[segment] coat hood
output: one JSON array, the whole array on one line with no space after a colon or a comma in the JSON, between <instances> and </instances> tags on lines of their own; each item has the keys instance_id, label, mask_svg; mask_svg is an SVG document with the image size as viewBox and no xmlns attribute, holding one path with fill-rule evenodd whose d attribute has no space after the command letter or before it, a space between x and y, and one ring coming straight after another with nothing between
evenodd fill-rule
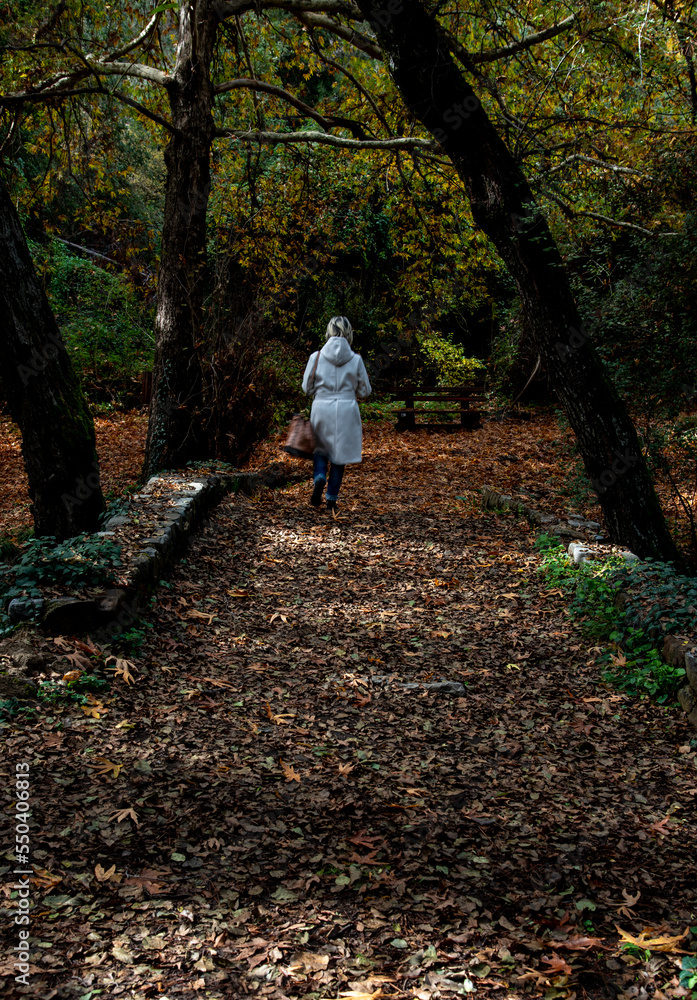
<instances>
[{"instance_id":1,"label":"coat hood","mask_svg":"<svg viewBox=\"0 0 697 1000\"><path fill-rule=\"evenodd\" d=\"M339 367L343 366L355 355L347 341L343 336L336 336L329 339L322 348L320 353L322 358Z\"/></svg>"}]
</instances>

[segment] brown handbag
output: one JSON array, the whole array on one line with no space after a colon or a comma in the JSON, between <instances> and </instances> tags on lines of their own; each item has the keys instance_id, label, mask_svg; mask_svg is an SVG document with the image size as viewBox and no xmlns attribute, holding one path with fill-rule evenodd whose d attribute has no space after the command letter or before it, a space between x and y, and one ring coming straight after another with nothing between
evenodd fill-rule
<instances>
[{"instance_id":1,"label":"brown handbag","mask_svg":"<svg viewBox=\"0 0 697 1000\"><path fill-rule=\"evenodd\" d=\"M310 421L299 413L292 416L285 443L280 448L290 455L299 458L312 459L316 445L315 436ZM314 387L314 383L319 357L318 351L312 374L310 393Z\"/></svg>"}]
</instances>

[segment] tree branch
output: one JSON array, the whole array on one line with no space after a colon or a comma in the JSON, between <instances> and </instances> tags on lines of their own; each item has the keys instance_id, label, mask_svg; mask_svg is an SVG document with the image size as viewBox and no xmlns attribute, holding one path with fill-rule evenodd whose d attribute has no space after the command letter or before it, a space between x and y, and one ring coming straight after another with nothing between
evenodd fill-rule
<instances>
[{"instance_id":1,"label":"tree branch","mask_svg":"<svg viewBox=\"0 0 697 1000\"><path fill-rule=\"evenodd\" d=\"M561 33L571 27L576 19L577 15L573 14L557 24L544 29L521 40L500 48L475 54L470 54L469 58L476 64L493 62L529 48Z\"/></svg>"},{"instance_id":2,"label":"tree branch","mask_svg":"<svg viewBox=\"0 0 697 1000\"><path fill-rule=\"evenodd\" d=\"M299 12L333 13L342 14L352 19L362 21L364 17L357 5L346 0L216 0L214 7L216 14L221 20L253 10L266 9L275 9L286 10L294 13Z\"/></svg>"},{"instance_id":3,"label":"tree branch","mask_svg":"<svg viewBox=\"0 0 697 1000\"><path fill-rule=\"evenodd\" d=\"M541 176L548 177L560 171L573 162L581 162L618 173L632 174L641 177L646 178L649 176L635 169L619 165L608 163L602 160L581 154L571 154L560 163L546 172Z\"/></svg>"},{"instance_id":4,"label":"tree branch","mask_svg":"<svg viewBox=\"0 0 697 1000\"><path fill-rule=\"evenodd\" d=\"M222 94L235 89L248 89L268 93L281 99L314 120L328 131L332 126L331 122L312 108L282 88L256 79L241 78L218 85L214 88L216 94Z\"/></svg>"},{"instance_id":5,"label":"tree branch","mask_svg":"<svg viewBox=\"0 0 697 1000\"><path fill-rule=\"evenodd\" d=\"M610 225L621 228L626 228L640 232L645 235L654 236L658 234L636 224L613 219L602 214L575 208L566 202L557 195L550 191L543 188L545 194L561 208L565 215L569 218L585 217L592 218ZM662 235L676 235L671 233L667 234L659 234Z\"/></svg>"},{"instance_id":6,"label":"tree branch","mask_svg":"<svg viewBox=\"0 0 697 1000\"><path fill-rule=\"evenodd\" d=\"M282 88L256 79L241 78L219 85L214 89L217 94L228 92L234 89L248 89L260 92L268 93L279 98L297 109L304 115L313 119L327 131L333 128L342 127L351 131L355 138L362 140L366 138L365 130L360 123L342 116L332 116L326 117Z\"/></svg>"},{"instance_id":7,"label":"tree branch","mask_svg":"<svg viewBox=\"0 0 697 1000\"><path fill-rule=\"evenodd\" d=\"M346 40L355 47L365 52L376 60L382 61L383 57L382 51L378 44L366 35L349 26L343 25L329 17L321 14L308 13L300 11L293 11L296 18L310 30L317 28L327 31Z\"/></svg>"},{"instance_id":8,"label":"tree branch","mask_svg":"<svg viewBox=\"0 0 697 1000\"><path fill-rule=\"evenodd\" d=\"M172 78L167 74L156 68L143 64L137 63L87 60L91 70L97 74L127 76L145 80L165 87L172 82Z\"/></svg>"},{"instance_id":9,"label":"tree branch","mask_svg":"<svg viewBox=\"0 0 697 1000\"><path fill-rule=\"evenodd\" d=\"M351 150L384 150L388 151L407 150L419 150L434 151L440 148L434 141L413 137L401 137L389 139L365 140L350 139L326 133L307 131L284 133L260 131L252 132L233 129L220 129L215 132L216 138L229 138L243 142L276 144L315 143Z\"/></svg>"},{"instance_id":10,"label":"tree branch","mask_svg":"<svg viewBox=\"0 0 697 1000\"><path fill-rule=\"evenodd\" d=\"M96 91L115 98L167 130L171 135L181 135L181 131L175 127L172 123L167 120L138 102L117 90L101 90Z\"/></svg>"},{"instance_id":11,"label":"tree branch","mask_svg":"<svg viewBox=\"0 0 697 1000\"><path fill-rule=\"evenodd\" d=\"M148 38L148 37L156 28L162 14L158 11L150 20L139 34L123 47L114 51L107 57L109 61L119 59L137 47ZM88 55L88 59L93 58Z\"/></svg>"}]
</instances>

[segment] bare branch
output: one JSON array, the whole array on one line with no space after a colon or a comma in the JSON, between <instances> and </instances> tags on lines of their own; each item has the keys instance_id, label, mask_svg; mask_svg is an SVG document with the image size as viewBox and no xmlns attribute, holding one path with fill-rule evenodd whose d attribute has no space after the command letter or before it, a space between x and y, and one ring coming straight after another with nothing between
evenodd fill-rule
<instances>
[{"instance_id":1,"label":"bare branch","mask_svg":"<svg viewBox=\"0 0 697 1000\"><path fill-rule=\"evenodd\" d=\"M156 13L150 20L139 34L123 47L114 51L107 57L109 61L119 59L142 44L156 28L161 17L161 13Z\"/></svg>"},{"instance_id":2,"label":"bare branch","mask_svg":"<svg viewBox=\"0 0 697 1000\"><path fill-rule=\"evenodd\" d=\"M181 131L164 118L128 96L114 89L97 91L114 98L120 101L167 130L171 135L181 135Z\"/></svg>"},{"instance_id":3,"label":"bare branch","mask_svg":"<svg viewBox=\"0 0 697 1000\"><path fill-rule=\"evenodd\" d=\"M172 78L167 74L156 68L145 64L125 62L99 61L88 60L89 67L95 74L104 75L116 75L133 77L155 83L162 86L166 86L172 82Z\"/></svg>"},{"instance_id":4,"label":"bare branch","mask_svg":"<svg viewBox=\"0 0 697 1000\"><path fill-rule=\"evenodd\" d=\"M621 228L625 228L640 232L645 235L652 236L660 235L659 234L633 223L625 222L611 218L602 214L575 208L566 202L557 195L549 190L543 189L545 194L561 208L565 215L569 218L585 217L592 218L610 225ZM663 235L675 235L673 234L660 234Z\"/></svg>"},{"instance_id":5,"label":"bare branch","mask_svg":"<svg viewBox=\"0 0 697 1000\"><path fill-rule=\"evenodd\" d=\"M631 174L647 179L649 175L632 168L614 164L595 158L581 154L572 154L566 158L560 163L554 167L544 172L543 176L548 177L560 171L573 162L581 162L618 173Z\"/></svg>"},{"instance_id":6,"label":"bare branch","mask_svg":"<svg viewBox=\"0 0 697 1000\"><path fill-rule=\"evenodd\" d=\"M279 98L297 109L304 115L313 119L327 131L333 128L340 127L348 129L357 138L362 140L366 138L366 133L364 128L360 123L346 117L333 115L326 117L282 88L259 80L240 78L215 87L216 93L224 93L234 89L248 89L260 92L268 93Z\"/></svg>"},{"instance_id":7,"label":"bare branch","mask_svg":"<svg viewBox=\"0 0 697 1000\"><path fill-rule=\"evenodd\" d=\"M309 131L282 133L261 131L253 132L231 129L220 129L214 134L219 138L230 138L241 142L279 144L311 143L320 144L351 150L384 150L388 151L409 150L419 150L434 151L440 148L434 141L413 137L401 137L389 139L365 140L350 139L326 133Z\"/></svg>"},{"instance_id":8,"label":"bare branch","mask_svg":"<svg viewBox=\"0 0 697 1000\"><path fill-rule=\"evenodd\" d=\"M325 15L294 11L295 17L303 24L310 29L316 28L324 30L344 39L357 48L365 52L376 60L382 61L383 55L381 48L373 39L349 26L341 24L332 18Z\"/></svg>"},{"instance_id":9,"label":"bare branch","mask_svg":"<svg viewBox=\"0 0 697 1000\"><path fill-rule=\"evenodd\" d=\"M494 62L532 47L541 42L557 35L570 28L576 19L577 15L573 14L557 24L544 29L521 40L497 49L470 55L471 61L476 64Z\"/></svg>"},{"instance_id":10,"label":"bare branch","mask_svg":"<svg viewBox=\"0 0 697 1000\"><path fill-rule=\"evenodd\" d=\"M103 261L122 269L127 269L127 265L121 262L115 260L100 253L52 234L49 238L66 246L71 249L76 250L86 255Z\"/></svg>"},{"instance_id":11,"label":"bare branch","mask_svg":"<svg viewBox=\"0 0 697 1000\"><path fill-rule=\"evenodd\" d=\"M317 122L327 130L332 127L332 123L312 108L282 88L259 80L244 78L240 78L215 86L215 94L222 94L235 89L248 89L268 93L281 99Z\"/></svg>"}]
</instances>

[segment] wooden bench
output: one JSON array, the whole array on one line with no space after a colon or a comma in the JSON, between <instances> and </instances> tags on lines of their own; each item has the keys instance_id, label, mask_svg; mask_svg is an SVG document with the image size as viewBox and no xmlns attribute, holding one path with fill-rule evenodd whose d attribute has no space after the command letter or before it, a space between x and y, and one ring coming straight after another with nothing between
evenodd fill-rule
<instances>
[{"instance_id":1,"label":"wooden bench","mask_svg":"<svg viewBox=\"0 0 697 1000\"><path fill-rule=\"evenodd\" d=\"M396 430L401 431L428 428L460 427L471 430L481 427L481 412L480 407L486 400L483 385L440 387L432 388L412 385L406 387L399 393L393 394L393 401L404 403L393 410L397 415ZM417 404L441 404L435 410L426 406Z\"/></svg>"}]
</instances>

